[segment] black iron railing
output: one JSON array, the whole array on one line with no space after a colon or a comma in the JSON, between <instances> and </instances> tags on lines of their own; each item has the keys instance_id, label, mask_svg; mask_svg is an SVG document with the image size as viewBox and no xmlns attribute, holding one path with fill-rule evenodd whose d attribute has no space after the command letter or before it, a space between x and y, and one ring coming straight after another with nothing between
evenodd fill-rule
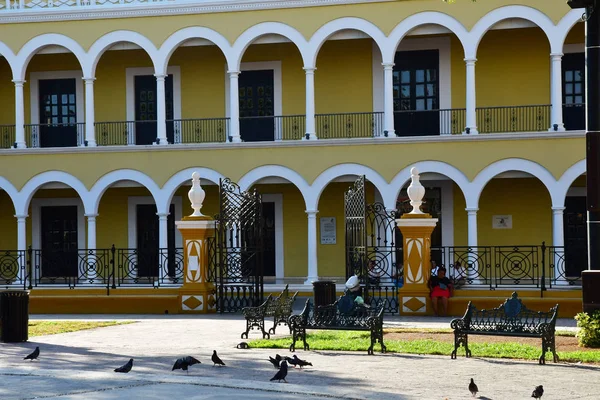
<instances>
[{"instance_id":1,"label":"black iron railing","mask_svg":"<svg viewBox=\"0 0 600 400\"><path fill-rule=\"evenodd\" d=\"M298 140L303 138L306 131L305 127L306 123L306 119L304 115L288 115L284 116L255 116L239 117L242 140L248 141L293 140Z\"/></svg>"},{"instance_id":2,"label":"black iron railing","mask_svg":"<svg viewBox=\"0 0 600 400\"><path fill-rule=\"evenodd\" d=\"M157 122L149 120L147 121L126 121L96 122L95 125L95 133L97 146L133 145L136 144L138 132L141 136L141 132L136 131L144 131L143 135L149 137L153 142L157 137Z\"/></svg>"},{"instance_id":3,"label":"black iron railing","mask_svg":"<svg viewBox=\"0 0 600 400\"><path fill-rule=\"evenodd\" d=\"M16 140L15 125L0 125L0 148L5 149L13 147Z\"/></svg>"},{"instance_id":4,"label":"black iron railing","mask_svg":"<svg viewBox=\"0 0 600 400\"><path fill-rule=\"evenodd\" d=\"M71 288L82 287L104 287L108 291L122 287L137 286L158 287L168 285L180 285L183 281L183 248L164 248L147 251L135 249L118 249L113 246L107 249L71 250L36 249L20 250L0 250L0 286L25 288L62 286Z\"/></svg>"},{"instance_id":5,"label":"black iron railing","mask_svg":"<svg viewBox=\"0 0 600 400\"><path fill-rule=\"evenodd\" d=\"M551 105L526 105L524 106L486 107L476 108L476 114L477 126L479 133L529 132L547 131L551 126Z\"/></svg>"},{"instance_id":6,"label":"black iron railing","mask_svg":"<svg viewBox=\"0 0 600 400\"><path fill-rule=\"evenodd\" d=\"M226 141L229 134L230 118L204 118L202 119L187 119L167 120L167 126L172 123L174 131L174 143L221 143Z\"/></svg>"},{"instance_id":7,"label":"black iron railing","mask_svg":"<svg viewBox=\"0 0 600 400\"><path fill-rule=\"evenodd\" d=\"M413 136L444 135L459 134L465 132L466 122L466 109L440 109L438 110L403 110L394 112L394 118L395 134L400 137Z\"/></svg>"},{"instance_id":8,"label":"black iron railing","mask_svg":"<svg viewBox=\"0 0 600 400\"><path fill-rule=\"evenodd\" d=\"M362 112L358 113L317 114L315 114L315 126L316 134L319 139L365 138L383 136L383 112Z\"/></svg>"},{"instance_id":9,"label":"black iron railing","mask_svg":"<svg viewBox=\"0 0 600 400\"><path fill-rule=\"evenodd\" d=\"M25 139L27 147L75 147L84 145L85 133L85 122L78 123L67 123L45 124L30 124L24 125Z\"/></svg>"}]
</instances>

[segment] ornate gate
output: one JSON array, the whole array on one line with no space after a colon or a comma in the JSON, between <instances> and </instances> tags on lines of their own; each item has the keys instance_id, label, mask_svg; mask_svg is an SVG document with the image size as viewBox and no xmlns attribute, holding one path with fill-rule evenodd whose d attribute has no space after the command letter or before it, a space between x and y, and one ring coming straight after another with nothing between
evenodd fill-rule
<instances>
[{"instance_id":1,"label":"ornate gate","mask_svg":"<svg viewBox=\"0 0 600 400\"><path fill-rule=\"evenodd\" d=\"M215 283L217 304L217 311L221 313L230 312L236 312L247 306L258 306L263 300L263 287L261 221L261 197L256 190L249 192L242 192L238 186L228 178L219 180L219 199L220 205L219 214L215 217L216 223L216 232L214 240L210 248L211 277Z\"/></svg>"},{"instance_id":2,"label":"ornate gate","mask_svg":"<svg viewBox=\"0 0 600 400\"><path fill-rule=\"evenodd\" d=\"M402 246L395 243L396 226L395 219L395 212L387 212L381 203L366 204L365 185L365 177L361 176L345 194L346 250L346 269L347 277L355 274L359 277L363 291L363 295L366 303L375 306L383 303L385 313L399 313L398 282L403 272L400 266L402 262Z\"/></svg>"}]
</instances>

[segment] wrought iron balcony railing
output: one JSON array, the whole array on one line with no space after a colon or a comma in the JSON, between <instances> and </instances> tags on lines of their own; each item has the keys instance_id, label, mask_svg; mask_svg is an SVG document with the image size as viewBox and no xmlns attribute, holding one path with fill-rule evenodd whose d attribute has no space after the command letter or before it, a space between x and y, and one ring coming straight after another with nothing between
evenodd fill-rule
<instances>
[{"instance_id":1,"label":"wrought iron balcony railing","mask_svg":"<svg viewBox=\"0 0 600 400\"><path fill-rule=\"evenodd\" d=\"M30 124L24 125L25 139L27 147L75 147L84 145L85 129L85 123L81 122L79 123L67 123L45 124Z\"/></svg>"},{"instance_id":2,"label":"wrought iron balcony railing","mask_svg":"<svg viewBox=\"0 0 600 400\"><path fill-rule=\"evenodd\" d=\"M13 147L16 140L15 131L15 125L0 125L0 149L5 149Z\"/></svg>"},{"instance_id":3,"label":"wrought iron balcony railing","mask_svg":"<svg viewBox=\"0 0 600 400\"><path fill-rule=\"evenodd\" d=\"M132 145L139 144L151 144L156 141L157 135L157 121L113 121L109 122L95 122L95 138L98 146Z\"/></svg>"},{"instance_id":4,"label":"wrought iron balcony railing","mask_svg":"<svg viewBox=\"0 0 600 400\"><path fill-rule=\"evenodd\" d=\"M304 137L306 130L306 117L303 115L288 115L284 116L260 116L240 117L240 133L242 141L270 141L293 140L299 140Z\"/></svg>"},{"instance_id":5,"label":"wrought iron balcony railing","mask_svg":"<svg viewBox=\"0 0 600 400\"><path fill-rule=\"evenodd\" d=\"M167 120L167 127L172 126L174 131L174 143L178 144L197 143L218 143L226 142L229 135L229 128L230 118L204 118L202 119L189 119Z\"/></svg>"},{"instance_id":6,"label":"wrought iron balcony railing","mask_svg":"<svg viewBox=\"0 0 600 400\"><path fill-rule=\"evenodd\" d=\"M551 105L527 105L524 106L486 107L476 108L476 114L478 129L479 133L529 132L535 132L548 131L551 126Z\"/></svg>"},{"instance_id":7,"label":"wrought iron balcony railing","mask_svg":"<svg viewBox=\"0 0 600 400\"><path fill-rule=\"evenodd\" d=\"M334 139L357 138L365 138L383 135L383 112L360 112L358 113L315 114L315 126L316 134L319 139Z\"/></svg>"}]
</instances>

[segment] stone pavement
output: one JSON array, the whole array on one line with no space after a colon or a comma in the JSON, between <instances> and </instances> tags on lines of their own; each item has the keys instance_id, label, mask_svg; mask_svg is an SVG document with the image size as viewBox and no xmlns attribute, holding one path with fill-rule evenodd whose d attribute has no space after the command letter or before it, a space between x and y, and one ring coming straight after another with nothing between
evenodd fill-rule
<instances>
[{"instance_id":1,"label":"stone pavement","mask_svg":"<svg viewBox=\"0 0 600 400\"><path fill-rule=\"evenodd\" d=\"M536 385L542 384L547 392L542 399L598 399L600 390L600 367L562 363L540 366L534 361L523 362L459 357L452 361L449 356L426 356L377 353L371 357L364 353L297 350L297 356L312 362L314 366L299 370L290 369L287 384L268 381L277 372L267 360L269 355L290 355L286 349L262 349L240 350L235 348L245 324L241 316L136 316L132 315L74 316L70 315L50 316L33 315L29 319L133 320L138 322L131 324L43 337L31 337L28 343L0 344L0 400L45 398L76 399L163 399L171 397L191 399L223 399L234 398L269 399L327 398L358 399L470 399L466 385L473 376L480 389L481 399L527 399ZM397 318L388 318L390 326L417 327L448 327L450 318ZM188 374L180 370L171 371L175 358L191 354L203 363L192 366ZM113 369L124 364L130 357L134 357L134 369L128 374L116 374ZM31 362L22 360L37 345L42 349L39 361ZM228 366L214 368L210 359L214 348ZM573 328L572 320L561 320L559 329ZM255 330L249 339L261 337ZM284 334L288 331L283 326L277 333Z\"/></svg>"}]
</instances>

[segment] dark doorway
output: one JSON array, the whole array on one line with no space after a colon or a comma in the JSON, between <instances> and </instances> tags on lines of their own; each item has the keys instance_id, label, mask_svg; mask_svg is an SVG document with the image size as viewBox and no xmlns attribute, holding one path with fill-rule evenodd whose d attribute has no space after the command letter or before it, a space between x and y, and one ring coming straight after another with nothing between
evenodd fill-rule
<instances>
[{"instance_id":1,"label":"dark doorway","mask_svg":"<svg viewBox=\"0 0 600 400\"><path fill-rule=\"evenodd\" d=\"M275 202L264 202L262 205L262 211L264 227L263 230L263 243L264 247L263 254L263 272L264 276L276 276L276 255L275 232L276 234L275 225Z\"/></svg>"},{"instance_id":2,"label":"dark doorway","mask_svg":"<svg viewBox=\"0 0 600 400\"><path fill-rule=\"evenodd\" d=\"M41 273L40 278L73 277L78 277L78 239L77 206L52 206L48 207L41 207L41 240L42 260Z\"/></svg>"},{"instance_id":3,"label":"dark doorway","mask_svg":"<svg viewBox=\"0 0 600 400\"><path fill-rule=\"evenodd\" d=\"M165 264L164 257L167 257L167 274L174 277L175 271L175 223L174 218L175 208L171 203L167 224L168 249L159 249L159 222L155 204L144 204L142 205L137 205L136 211L137 247L137 259L138 277L160 277L159 266Z\"/></svg>"},{"instance_id":4,"label":"dark doorway","mask_svg":"<svg viewBox=\"0 0 600 400\"><path fill-rule=\"evenodd\" d=\"M254 71L244 71L240 74L239 81L239 99L240 133L241 139L246 142L261 141L273 141L275 132L274 119L274 74L273 70L258 70Z\"/></svg>"},{"instance_id":5,"label":"dark doorway","mask_svg":"<svg viewBox=\"0 0 600 400\"><path fill-rule=\"evenodd\" d=\"M587 248L587 218L586 197L578 196L577 197L569 196L565 199L564 224L565 262L565 276L571 278L581 278L581 271L588 269Z\"/></svg>"},{"instance_id":6,"label":"dark doorway","mask_svg":"<svg viewBox=\"0 0 600 400\"><path fill-rule=\"evenodd\" d=\"M156 93L157 87L156 78L152 75L143 75L139 76L135 76L135 121L136 145L150 145L156 141L157 137L157 100ZM166 113L167 127L167 138L169 143L173 143L174 139L173 110L173 75L168 75L165 79L165 95Z\"/></svg>"},{"instance_id":7,"label":"dark doorway","mask_svg":"<svg viewBox=\"0 0 600 400\"><path fill-rule=\"evenodd\" d=\"M77 147L76 103L76 79L52 79L52 80L39 80L39 119L40 123L39 138L40 147Z\"/></svg>"},{"instance_id":8,"label":"dark doorway","mask_svg":"<svg viewBox=\"0 0 600 400\"><path fill-rule=\"evenodd\" d=\"M425 51L404 51L396 53L393 75L394 119L394 128L397 136L413 136L436 135L440 134L439 107L439 50L427 50Z\"/></svg>"},{"instance_id":9,"label":"dark doorway","mask_svg":"<svg viewBox=\"0 0 600 400\"><path fill-rule=\"evenodd\" d=\"M584 130L586 122L585 119L585 53L570 53L564 55L562 62L563 122L566 130Z\"/></svg>"}]
</instances>

